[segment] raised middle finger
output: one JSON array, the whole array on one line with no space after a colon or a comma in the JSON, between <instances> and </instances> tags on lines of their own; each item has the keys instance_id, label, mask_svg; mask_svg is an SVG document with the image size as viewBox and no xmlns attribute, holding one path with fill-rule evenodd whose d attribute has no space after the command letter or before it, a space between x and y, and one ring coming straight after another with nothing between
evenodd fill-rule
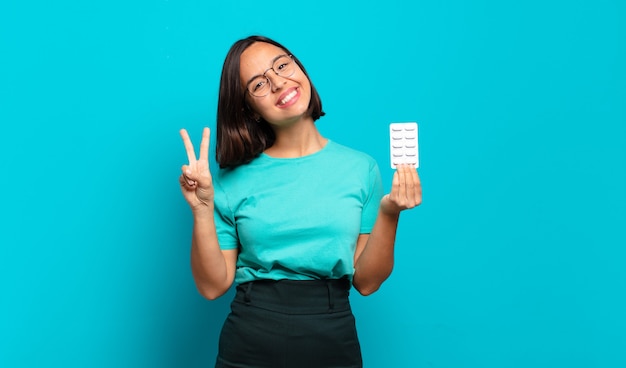
<instances>
[{"instance_id":1,"label":"raised middle finger","mask_svg":"<svg viewBox=\"0 0 626 368\"><path fill-rule=\"evenodd\" d=\"M200 157L199 159L204 161L208 161L208 154L210 138L210 131L208 127L205 127L203 130L202 138L200 146Z\"/></svg>"}]
</instances>

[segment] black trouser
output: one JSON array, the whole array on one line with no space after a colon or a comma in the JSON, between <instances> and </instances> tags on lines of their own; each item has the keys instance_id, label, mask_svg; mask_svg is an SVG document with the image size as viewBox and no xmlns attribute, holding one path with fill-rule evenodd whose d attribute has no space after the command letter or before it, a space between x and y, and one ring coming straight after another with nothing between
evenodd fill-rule
<instances>
[{"instance_id":1,"label":"black trouser","mask_svg":"<svg viewBox=\"0 0 626 368\"><path fill-rule=\"evenodd\" d=\"M231 305L231 312L225 322L221 333L216 368L355 368L362 367L361 353L353 316L348 297L351 283L346 279L331 280L294 281L290 280L272 281L268 280L251 282L238 285L236 295Z\"/></svg>"}]
</instances>

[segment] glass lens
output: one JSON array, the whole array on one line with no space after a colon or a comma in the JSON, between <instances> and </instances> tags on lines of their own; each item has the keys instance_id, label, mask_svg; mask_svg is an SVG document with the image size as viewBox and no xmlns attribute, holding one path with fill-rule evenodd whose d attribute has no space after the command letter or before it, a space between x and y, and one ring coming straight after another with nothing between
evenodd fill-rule
<instances>
[{"instance_id":1,"label":"glass lens","mask_svg":"<svg viewBox=\"0 0 626 368\"><path fill-rule=\"evenodd\" d=\"M269 92L270 88L269 81L266 77L262 76L258 76L251 81L248 85L248 89L249 93L255 96L261 97L265 95Z\"/></svg>"},{"instance_id":2,"label":"glass lens","mask_svg":"<svg viewBox=\"0 0 626 368\"><path fill-rule=\"evenodd\" d=\"M295 68L294 63L291 57L285 55L276 60L273 66L273 69L276 74L283 77L287 77L291 76L294 72Z\"/></svg>"}]
</instances>

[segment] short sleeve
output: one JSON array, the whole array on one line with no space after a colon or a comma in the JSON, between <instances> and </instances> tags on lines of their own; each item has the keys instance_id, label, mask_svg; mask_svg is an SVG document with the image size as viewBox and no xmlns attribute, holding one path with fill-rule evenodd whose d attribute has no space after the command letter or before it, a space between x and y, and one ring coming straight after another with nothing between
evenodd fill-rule
<instances>
[{"instance_id":1,"label":"short sleeve","mask_svg":"<svg viewBox=\"0 0 626 368\"><path fill-rule=\"evenodd\" d=\"M379 206L383 195L383 189L381 176L379 168L375 161L372 160L369 169L367 180L367 191L361 217L361 223L360 234L369 234L371 231L377 218Z\"/></svg>"},{"instance_id":2,"label":"short sleeve","mask_svg":"<svg viewBox=\"0 0 626 368\"><path fill-rule=\"evenodd\" d=\"M214 188L215 192L214 199L214 220L216 228L217 236L220 248L224 250L237 249L239 245L236 224L233 212L229 203L227 195L217 181L214 181Z\"/></svg>"}]
</instances>

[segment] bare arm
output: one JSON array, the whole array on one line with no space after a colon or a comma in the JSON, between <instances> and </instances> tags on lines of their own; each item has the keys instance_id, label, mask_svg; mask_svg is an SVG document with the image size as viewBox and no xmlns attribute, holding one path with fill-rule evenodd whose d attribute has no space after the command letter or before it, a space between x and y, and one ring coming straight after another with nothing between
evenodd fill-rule
<instances>
[{"instance_id":1,"label":"bare arm","mask_svg":"<svg viewBox=\"0 0 626 368\"><path fill-rule=\"evenodd\" d=\"M179 178L182 192L191 208L194 219L192 236L191 259L192 272L197 288L201 295L209 299L215 299L225 293L233 283L237 256L237 250L221 250L218 242L214 219L214 189L208 163L208 151L210 136L209 128L204 128L200 149L200 156L197 160L195 152L187 131L183 129L180 131L187 153L189 164L182 167L182 173Z\"/></svg>"},{"instance_id":2,"label":"bare arm","mask_svg":"<svg viewBox=\"0 0 626 368\"><path fill-rule=\"evenodd\" d=\"M225 293L233 283L238 250L221 250L217 238L212 214L205 216L194 214L194 220L192 236L191 259L191 265L192 273L197 288L201 295L208 299L213 300L219 297Z\"/></svg>"},{"instance_id":3,"label":"bare arm","mask_svg":"<svg viewBox=\"0 0 626 368\"><path fill-rule=\"evenodd\" d=\"M375 224L370 234L361 234L358 239L355 255L355 271L353 282L356 289L363 295L369 295L378 290L381 284L388 278L392 271L394 262L394 248L396 233L400 212L404 210L413 208L421 204L422 198L421 184L417 172L413 166L407 165L400 165L394 174L391 193L383 197Z\"/></svg>"}]
</instances>

